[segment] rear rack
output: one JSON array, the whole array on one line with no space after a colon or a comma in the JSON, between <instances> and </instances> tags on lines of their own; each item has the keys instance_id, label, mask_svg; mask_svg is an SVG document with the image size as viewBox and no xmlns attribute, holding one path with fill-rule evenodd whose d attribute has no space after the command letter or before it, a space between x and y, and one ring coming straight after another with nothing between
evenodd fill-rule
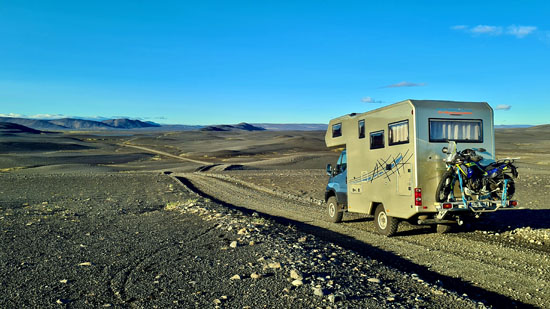
<instances>
[{"instance_id":1,"label":"rear rack","mask_svg":"<svg viewBox=\"0 0 550 309\"><path fill-rule=\"evenodd\" d=\"M475 214L478 214L490 212L494 212L500 209L514 209L515 206L517 206L517 201L513 200L504 201L486 200L479 200L475 201L461 201L438 203L434 203L435 207L438 212L436 218L441 220L445 218L448 213L465 212L471 212Z\"/></svg>"}]
</instances>

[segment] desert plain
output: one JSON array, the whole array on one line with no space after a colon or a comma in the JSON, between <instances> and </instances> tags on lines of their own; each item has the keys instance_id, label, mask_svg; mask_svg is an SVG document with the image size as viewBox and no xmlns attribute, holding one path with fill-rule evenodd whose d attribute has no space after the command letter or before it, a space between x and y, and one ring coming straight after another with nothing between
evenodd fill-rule
<instances>
[{"instance_id":1,"label":"desert plain","mask_svg":"<svg viewBox=\"0 0 550 309\"><path fill-rule=\"evenodd\" d=\"M111 307L164 308L168 307L287 308L413 308L417 307L478 308L550 307L550 207L546 201L550 187L550 126L496 130L497 158L518 157L519 177L516 181L516 198L520 204L519 209L492 213L473 225L444 234L435 234L431 228L401 224L396 237L388 238L375 234L372 217L346 213L341 224L330 223L325 219L324 191L328 177L325 172L326 163L335 163L339 152L325 148L323 131L173 131L42 132L0 125L0 308L40 307Z\"/></svg>"}]
</instances>

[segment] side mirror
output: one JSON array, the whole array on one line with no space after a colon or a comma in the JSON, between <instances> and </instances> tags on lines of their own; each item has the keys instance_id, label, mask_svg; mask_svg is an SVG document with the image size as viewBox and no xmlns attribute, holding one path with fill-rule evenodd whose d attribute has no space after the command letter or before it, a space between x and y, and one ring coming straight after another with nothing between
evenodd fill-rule
<instances>
[{"instance_id":1,"label":"side mirror","mask_svg":"<svg viewBox=\"0 0 550 309\"><path fill-rule=\"evenodd\" d=\"M332 176L333 174L333 170L331 164L327 164L326 171L326 172L328 176Z\"/></svg>"},{"instance_id":2,"label":"side mirror","mask_svg":"<svg viewBox=\"0 0 550 309\"><path fill-rule=\"evenodd\" d=\"M443 147L442 150L443 153L447 154L448 152L448 147Z\"/></svg>"}]
</instances>

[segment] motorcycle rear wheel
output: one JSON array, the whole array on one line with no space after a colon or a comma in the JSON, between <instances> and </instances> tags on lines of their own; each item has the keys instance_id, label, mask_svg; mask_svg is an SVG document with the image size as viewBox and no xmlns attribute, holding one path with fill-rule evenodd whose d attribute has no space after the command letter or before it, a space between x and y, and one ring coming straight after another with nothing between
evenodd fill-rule
<instances>
[{"instance_id":1,"label":"motorcycle rear wheel","mask_svg":"<svg viewBox=\"0 0 550 309\"><path fill-rule=\"evenodd\" d=\"M502 200L502 196L504 189L504 180L508 179L506 189L506 200L512 199L515 192L515 185L514 181L512 177L506 174L502 174L502 176L498 176L496 179L492 180L490 184L491 194L491 198L494 200Z\"/></svg>"}]
</instances>

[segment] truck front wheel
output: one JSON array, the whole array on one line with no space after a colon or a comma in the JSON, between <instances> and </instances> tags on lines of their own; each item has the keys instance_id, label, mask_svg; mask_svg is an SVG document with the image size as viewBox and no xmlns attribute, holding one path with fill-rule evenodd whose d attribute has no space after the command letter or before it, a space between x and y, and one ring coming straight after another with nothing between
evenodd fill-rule
<instances>
[{"instance_id":1,"label":"truck front wheel","mask_svg":"<svg viewBox=\"0 0 550 309\"><path fill-rule=\"evenodd\" d=\"M327 205L328 215L330 222L332 222L337 223L342 221L343 213L340 208L335 197L336 196L331 196L327 201Z\"/></svg>"},{"instance_id":2,"label":"truck front wheel","mask_svg":"<svg viewBox=\"0 0 550 309\"><path fill-rule=\"evenodd\" d=\"M374 219L377 232L382 235L388 236L389 237L394 235L397 231L398 226L399 222L397 218L388 216L383 205L381 204L377 206L375 211L375 215Z\"/></svg>"}]
</instances>

